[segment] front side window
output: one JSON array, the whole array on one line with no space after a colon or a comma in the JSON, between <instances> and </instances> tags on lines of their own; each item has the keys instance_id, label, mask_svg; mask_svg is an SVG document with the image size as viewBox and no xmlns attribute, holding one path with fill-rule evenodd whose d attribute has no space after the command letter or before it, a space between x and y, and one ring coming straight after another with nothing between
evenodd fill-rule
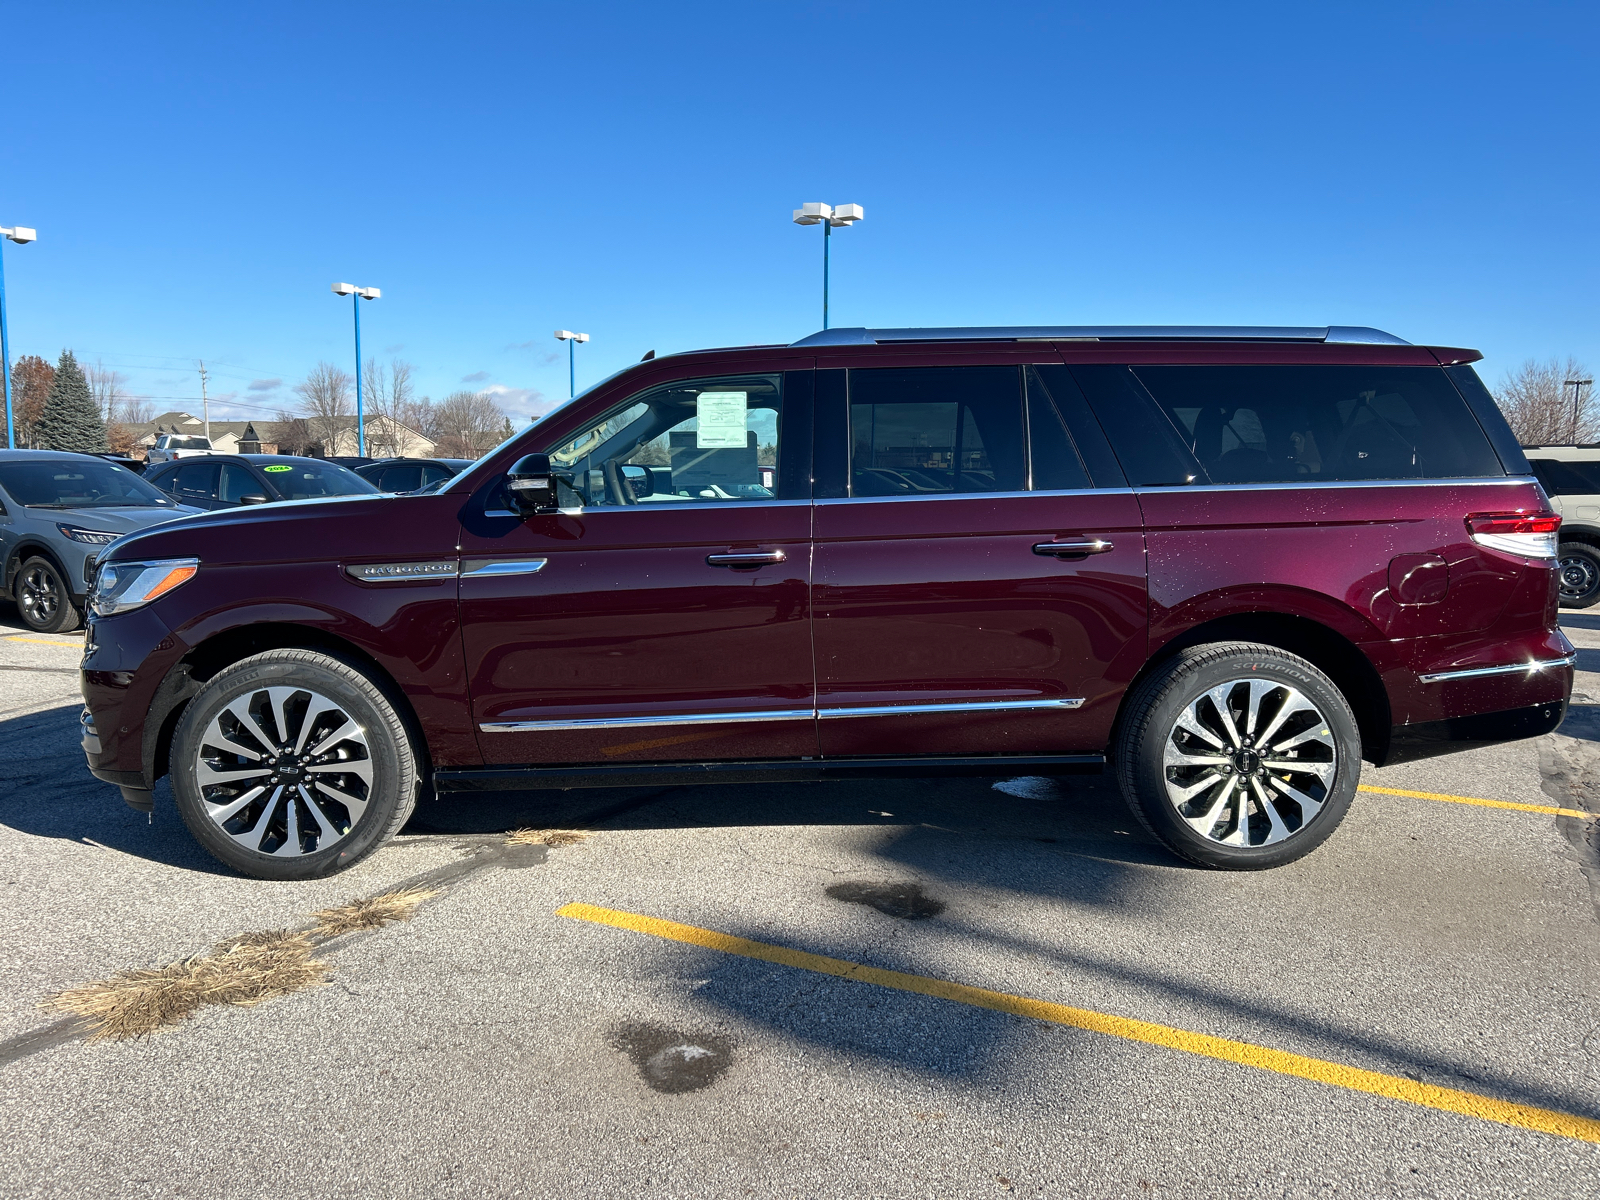
<instances>
[{"instance_id":1,"label":"front side window","mask_svg":"<svg viewBox=\"0 0 1600 1200\"><path fill-rule=\"evenodd\" d=\"M1133 368L1212 483L1303 482L1500 476L1505 473L1479 423L1440 368L1325 365L1265 365L1261 366L1141 366Z\"/></svg>"},{"instance_id":2,"label":"front side window","mask_svg":"<svg viewBox=\"0 0 1600 1200\"><path fill-rule=\"evenodd\" d=\"M265 496L265 489L248 469L240 465L232 463L226 463L221 466L219 497L222 503L233 505L240 505L246 495Z\"/></svg>"},{"instance_id":3,"label":"front side window","mask_svg":"<svg viewBox=\"0 0 1600 1200\"><path fill-rule=\"evenodd\" d=\"M1021 491L1025 485L1021 378L1017 367L866 368L849 371L850 495L868 497Z\"/></svg>"},{"instance_id":4,"label":"front side window","mask_svg":"<svg viewBox=\"0 0 1600 1200\"><path fill-rule=\"evenodd\" d=\"M562 507L606 507L766 501L780 498L782 375L771 374L674 382L637 396L576 437L546 451L559 480L559 499Z\"/></svg>"}]
</instances>

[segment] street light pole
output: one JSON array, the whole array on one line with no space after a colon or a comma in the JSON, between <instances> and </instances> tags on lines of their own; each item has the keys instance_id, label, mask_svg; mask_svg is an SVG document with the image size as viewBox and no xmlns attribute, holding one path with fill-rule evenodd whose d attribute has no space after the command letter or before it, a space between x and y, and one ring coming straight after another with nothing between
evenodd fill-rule
<instances>
[{"instance_id":1,"label":"street light pole","mask_svg":"<svg viewBox=\"0 0 1600 1200\"><path fill-rule=\"evenodd\" d=\"M357 415L358 456L365 457L364 419L364 398L361 378L362 362L360 338L359 303L361 299L373 300L381 297L381 289L374 287L362 287L340 282L332 285L332 291L338 295L350 295L352 299L354 319L354 332L356 363L355 379Z\"/></svg>"},{"instance_id":2,"label":"street light pole","mask_svg":"<svg viewBox=\"0 0 1600 1200\"><path fill-rule=\"evenodd\" d=\"M13 412L12 383L9 354L9 343L4 284L3 263L3 253L0 253L0 364L4 371L4 390L8 449L16 449ZM36 240L36 230L21 226L12 228L0 227L0 235L19 244L25 244Z\"/></svg>"},{"instance_id":3,"label":"street light pole","mask_svg":"<svg viewBox=\"0 0 1600 1200\"><path fill-rule=\"evenodd\" d=\"M1581 391L1584 386L1592 386L1593 380L1592 379L1570 379L1564 381L1564 387L1571 386L1573 391L1572 443L1577 444L1579 421Z\"/></svg>"},{"instance_id":4,"label":"street light pole","mask_svg":"<svg viewBox=\"0 0 1600 1200\"><path fill-rule=\"evenodd\" d=\"M865 217L861 205L851 204L832 206L822 203L807 203L793 212L793 222L801 225L822 224L824 233L823 294L823 330L829 329L829 292L831 229L835 227L846 227Z\"/></svg>"},{"instance_id":5,"label":"street light pole","mask_svg":"<svg viewBox=\"0 0 1600 1200\"><path fill-rule=\"evenodd\" d=\"M590 334L557 329L553 334L556 339L566 341L569 347L569 398L575 397L575 345L581 342L586 342L590 340Z\"/></svg>"}]
</instances>

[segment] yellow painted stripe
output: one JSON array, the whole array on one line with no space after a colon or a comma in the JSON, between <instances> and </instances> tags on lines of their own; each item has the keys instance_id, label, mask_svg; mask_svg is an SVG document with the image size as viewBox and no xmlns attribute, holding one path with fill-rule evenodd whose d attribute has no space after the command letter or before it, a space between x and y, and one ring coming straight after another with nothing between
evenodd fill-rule
<instances>
[{"instance_id":1,"label":"yellow painted stripe","mask_svg":"<svg viewBox=\"0 0 1600 1200\"><path fill-rule=\"evenodd\" d=\"M1476 806L1528 812L1585 819L1589 819L1597 815L1586 811L1553 806L1537 805L1461 796L1363 785L1359 785L1358 790L1365 792L1407 797Z\"/></svg>"},{"instance_id":2,"label":"yellow painted stripe","mask_svg":"<svg viewBox=\"0 0 1600 1200\"><path fill-rule=\"evenodd\" d=\"M557 910L557 915L633 931L744 957L1059 1024L1221 1060L1544 1133L1600 1143L1600 1121L1527 1105L1507 1102L1472 1093L1200 1033L847 961L652 917L580 903L569 903Z\"/></svg>"},{"instance_id":3,"label":"yellow painted stripe","mask_svg":"<svg viewBox=\"0 0 1600 1200\"><path fill-rule=\"evenodd\" d=\"M19 635L7 637L5 640L13 642L24 642L62 647L81 651L82 643L58 641L41 638Z\"/></svg>"}]
</instances>

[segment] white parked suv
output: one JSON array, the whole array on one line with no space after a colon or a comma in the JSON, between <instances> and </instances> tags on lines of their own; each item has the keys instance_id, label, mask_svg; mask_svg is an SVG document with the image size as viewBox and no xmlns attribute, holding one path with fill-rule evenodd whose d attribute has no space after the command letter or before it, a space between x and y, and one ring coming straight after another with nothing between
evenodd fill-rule
<instances>
[{"instance_id":1,"label":"white parked suv","mask_svg":"<svg viewBox=\"0 0 1600 1200\"><path fill-rule=\"evenodd\" d=\"M1568 445L1544 445L1523 447L1531 466L1556 511L1564 517L1559 532L1560 602L1564 608L1587 608L1600 602L1600 443Z\"/></svg>"},{"instance_id":2,"label":"white parked suv","mask_svg":"<svg viewBox=\"0 0 1600 1200\"><path fill-rule=\"evenodd\" d=\"M191 457L216 453L210 440L204 436L190 435L163 434L158 437L154 446L148 453L147 460L150 464L172 461L182 458Z\"/></svg>"}]
</instances>

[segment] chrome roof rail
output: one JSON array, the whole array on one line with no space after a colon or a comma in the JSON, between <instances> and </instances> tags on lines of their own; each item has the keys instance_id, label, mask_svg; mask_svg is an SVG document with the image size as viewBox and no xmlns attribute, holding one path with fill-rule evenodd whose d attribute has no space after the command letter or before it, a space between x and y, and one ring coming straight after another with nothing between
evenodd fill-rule
<instances>
[{"instance_id":1,"label":"chrome roof rail","mask_svg":"<svg viewBox=\"0 0 1600 1200\"><path fill-rule=\"evenodd\" d=\"M792 343L792 347L850 346L909 342L1071 340L1098 341L1121 340L1157 341L1173 340L1297 341L1340 344L1411 345L1394 335L1369 327L1179 326L1038 326L1030 327L947 327L890 329L838 328L821 331Z\"/></svg>"}]
</instances>

